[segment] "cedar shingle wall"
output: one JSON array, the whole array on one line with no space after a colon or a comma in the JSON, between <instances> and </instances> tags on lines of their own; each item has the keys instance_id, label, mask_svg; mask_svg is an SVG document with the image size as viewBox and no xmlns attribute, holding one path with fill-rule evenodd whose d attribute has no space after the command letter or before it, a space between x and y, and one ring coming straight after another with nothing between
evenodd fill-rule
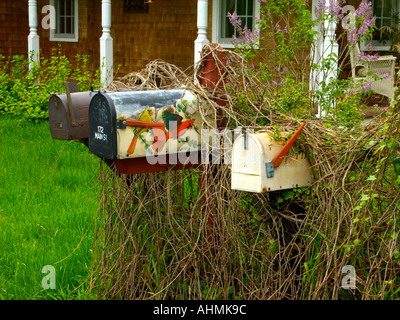
<instances>
[{"instance_id":1,"label":"cedar shingle wall","mask_svg":"<svg viewBox=\"0 0 400 320\"><path fill-rule=\"evenodd\" d=\"M72 42L50 41L50 31L46 30L41 27L41 21L45 16L45 14L41 14L41 8L45 5L49 5L49 0L38 0L39 27L38 32L40 39L40 46L43 56L47 58L51 56L52 49L56 49L60 46L63 53L69 58L72 63L75 63L75 57L77 54L90 56L90 70L97 70L99 67L100 60L99 45L99 40L102 34L101 23L101 0L79 0L79 42ZM117 0L112 2L118 2Z\"/></svg>"},{"instance_id":2,"label":"cedar shingle wall","mask_svg":"<svg viewBox=\"0 0 400 320\"><path fill-rule=\"evenodd\" d=\"M197 36L197 0L156 0L150 5L149 14L143 14L123 13L123 0L113 1L113 17L112 36L114 40L114 49L115 65L121 65L120 73L125 73L142 68L151 61L157 59L161 59L174 64L181 68L186 68L193 64L194 54L194 41Z\"/></svg>"},{"instance_id":3,"label":"cedar shingle wall","mask_svg":"<svg viewBox=\"0 0 400 320\"><path fill-rule=\"evenodd\" d=\"M138 71L151 61L157 59L161 59L176 65L181 68L186 68L193 64L194 54L194 41L197 36L197 0L155 0L150 6L149 13L136 14L123 12L123 0L112 0L112 23L111 32L114 42L114 64L117 69L119 65L119 76L132 71ZM69 57L74 57L77 53L91 55L92 69L98 69L100 61L99 40L102 34L101 19L101 0L79 0L79 43L49 42L49 31L38 28L41 41L41 48L45 56L49 56L52 49L60 45L64 53ZM39 0L39 8L48 3L48 0Z\"/></svg>"},{"instance_id":4,"label":"cedar shingle wall","mask_svg":"<svg viewBox=\"0 0 400 320\"><path fill-rule=\"evenodd\" d=\"M132 71L138 71L151 61L155 59L161 59L185 69L193 64L194 56L194 41L197 36L197 0L156 0L151 4L149 13L137 14L123 12L123 0L112 0L112 24L111 33L114 40L114 62L116 67L120 66L118 75L123 75ZM52 48L61 47L64 54L73 62L76 54L85 54L91 57L91 70L98 70L100 62L99 41L102 34L101 19L101 0L79 0L79 42L54 42L49 40L49 30L44 30L41 26L41 22L45 15L41 13L42 7L49 4L49 0L38 0L38 33L40 37L40 46L43 56L47 58L51 55ZM6 56L17 54L27 54L27 39L29 32L28 9L28 1L19 0L9 1L0 0L0 53ZM211 41L211 21L212 1L209 1L209 21L208 36Z\"/></svg>"},{"instance_id":5,"label":"cedar shingle wall","mask_svg":"<svg viewBox=\"0 0 400 320\"><path fill-rule=\"evenodd\" d=\"M8 1L2 0L0 3L0 53L6 57L23 54L27 55L28 47L27 37L29 33L28 12L28 2L21 0Z\"/></svg>"}]
</instances>

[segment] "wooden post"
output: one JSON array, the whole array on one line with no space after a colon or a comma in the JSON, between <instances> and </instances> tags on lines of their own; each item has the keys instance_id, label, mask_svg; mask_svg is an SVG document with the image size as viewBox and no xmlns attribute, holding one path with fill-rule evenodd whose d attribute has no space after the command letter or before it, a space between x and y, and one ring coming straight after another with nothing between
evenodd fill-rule
<instances>
[{"instance_id":1,"label":"wooden post","mask_svg":"<svg viewBox=\"0 0 400 320\"><path fill-rule=\"evenodd\" d=\"M209 43L209 41L207 38L208 15L208 0L198 0L197 9L197 21L198 35L196 40L195 41L195 45L194 62L195 64L201 60L201 52L204 46L205 45Z\"/></svg>"},{"instance_id":2,"label":"wooden post","mask_svg":"<svg viewBox=\"0 0 400 320\"><path fill-rule=\"evenodd\" d=\"M222 107L226 105L226 100L222 98L226 95L225 86L225 82L223 78L226 71L227 59L226 55L218 44L208 44L203 47L201 56L204 63L199 75L200 77L200 85L210 91L214 93L216 103ZM208 204L207 196L205 193L200 201L204 213L208 214L206 232L207 240L216 253L219 241L218 238L218 234L214 234L212 231L214 224L215 207ZM199 179L199 190L207 190L213 174L207 170L207 172L200 172ZM225 128L225 119L221 109L217 109L217 128L220 130Z\"/></svg>"},{"instance_id":3,"label":"wooden post","mask_svg":"<svg viewBox=\"0 0 400 320\"><path fill-rule=\"evenodd\" d=\"M102 27L103 31L102 36L100 39L100 59L101 77L101 81L105 88L113 79L113 39L111 35L111 4L111 0L102 0Z\"/></svg>"},{"instance_id":4,"label":"wooden post","mask_svg":"<svg viewBox=\"0 0 400 320\"><path fill-rule=\"evenodd\" d=\"M321 24L316 24L313 28L313 30L319 33L314 49L311 53L311 63L319 65L323 59L330 59L331 56L339 56L339 47L336 38L336 31L337 23L332 20L325 20L323 27L325 32L321 33ZM332 80L337 78L338 74L338 61L335 61L335 67L330 69L327 73L320 70L311 69L309 85L311 92L319 89L322 82L328 83ZM312 0L312 16L313 20L316 20L316 9L318 6L318 0ZM326 116L326 112L322 110L320 104L318 107L317 118L322 118ZM328 13L328 7L325 7L323 14Z\"/></svg>"},{"instance_id":5,"label":"wooden post","mask_svg":"<svg viewBox=\"0 0 400 320\"><path fill-rule=\"evenodd\" d=\"M29 69L32 67L32 63L37 62L40 60L39 52L40 48L39 44L38 25L38 15L37 0L28 0L29 20L29 24L30 32L28 36L28 58L31 58L29 65Z\"/></svg>"}]
</instances>

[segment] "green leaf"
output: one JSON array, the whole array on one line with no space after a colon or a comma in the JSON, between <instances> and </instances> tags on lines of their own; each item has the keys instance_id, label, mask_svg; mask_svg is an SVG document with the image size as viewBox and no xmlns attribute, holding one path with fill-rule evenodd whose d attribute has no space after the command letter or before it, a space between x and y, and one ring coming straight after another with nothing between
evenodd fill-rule
<instances>
[{"instance_id":1,"label":"green leaf","mask_svg":"<svg viewBox=\"0 0 400 320\"><path fill-rule=\"evenodd\" d=\"M370 198L370 196L368 195L363 194L361 198L361 201L368 201Z\"/></svg>"},{"instance_id":2,"label":"green leaf","mask_svg":"<svg viewBox=\"0 0 400 320\"><path fill-rule=\"evenodd\" d=\"M295 194L294 193L292 190L285 190L283 193L284 199L287 200L293 199Z\"/></svg>"},{"instance_id":3,"label":"green leaf","mask_svg":"<svg viewBox=\"0 0 400 320\"><path fill-rule=\"evenodd\" d=\"M269 240L270 245L268 250L270 251L268 252L272 252L271 253L275 251L277 247L277 245L275 241L276 240L271 240L273 239Z\"/></svg>"}]
</instances>

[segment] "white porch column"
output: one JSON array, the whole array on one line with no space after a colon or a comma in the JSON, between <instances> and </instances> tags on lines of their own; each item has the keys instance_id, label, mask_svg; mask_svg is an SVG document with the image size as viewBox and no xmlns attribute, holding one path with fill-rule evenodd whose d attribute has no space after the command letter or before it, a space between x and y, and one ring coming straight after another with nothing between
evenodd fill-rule
<instances>
[{"instance_id":1,"label":"white porch column","mask_svg":"<svg viewBox=\"0 0 400 320\"><path fill-rule=\"evenodd\" d=\"M37 32L38 30L38 15L37 0L28 0L29 20L30 34L29 32L28 39L28 56L29 58L31 54L33 54L32 59L33 63L39 61L39 48L40 50L39 41L39 36ZM31 63L30 66L31 68Z\"/></svg>"},{"instance_id":2,"label":"white porch column","mask_svg":"<svg viewBox=\"0 0 400 320\"><path fill-rule=\"evenodd\" d=\"M319 35L313 49L311 62L315 64L320 65L323 59L328 59L332 60L333 55L339 56L339 47L336 38L336 33L335 33L337 25L335 22L331 22L325 21L324 25L318 25L315 27L315 31L319 32ZM318 90L320 87L320 83L324 81L328 84L332 79L336 79L338 75L338 61L336 60L332 65L330 70L312 70L310 76L310 90ZM312 0L312 12L313 20L316 19L315 9L318 7L318 0ZM325 112L321 110L321 106L319 104L317 117L320 118L325 116ZM321 29L325 30L324 35Z\"/></svg>"},{"instance_id":3,"label":"white porch column","mask_svg":"<svg viewBox=\"0 0 400 320\"><path fill-rule=\"evenodd\" d=\"M198 0L197 11L197 20L198 36L196 40L195 39L195 44L194 63L195 63L199 62L201 58L200 53L204 46L205 45L209 43L209 41L207 38L208 15L208 0Z\"/></svg>"},{"instance_id":4,"label":"white porch column","mask_svg":"<svg viewBox=\"0 0 400 320\"><path fill-rule=\"evenodd\" d=\"M103 31L102 36L100 39L100 58L101 76L101 80L105 88L113 79L113 39L111 36L111 0L102 0L102 27Z\"/></svg>"}]
</instances>

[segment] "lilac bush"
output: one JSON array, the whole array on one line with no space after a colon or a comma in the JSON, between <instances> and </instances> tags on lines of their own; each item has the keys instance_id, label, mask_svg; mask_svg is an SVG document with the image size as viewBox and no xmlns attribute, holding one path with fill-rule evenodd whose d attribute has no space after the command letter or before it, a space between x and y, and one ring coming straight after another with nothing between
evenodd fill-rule
<instances>
[{"instance_id":1,"label":"lilac bush","mask_svg":"<svg viewBox=\"0 0 400 320\"><path fill-rule=\"evenodd\" d=\"M310 7L311 1L297 0L257 0L261 4L260 18L256 20L256 27L253 31L247 26L243 27L242 22L236 12L228 13L229 20L237 32L237 36L233 38L233 42L238 50L244 53L245 58L250 60L257 57L261 62L255 70L251 69L252 73L258 72L258 77L264 81L272 98L277 100L276 105L285 109L286 101L292 96L294 88L304 90L302 94L296 95L302 99L296 104L298 108L307 108L313 105L315 98L323 108L340 107L342 97L345 92L354 92L354 98L351 104L343 107L348 108L362 105L362 99L371 92L369 83L357 87L351 80L338 80L342 67L338 61L345 61L346 50L341 50L338 56L333 49L324 47L325 52L321 56L319 61L315 61L315 49L323 43L332 43L329 37L335 34L333 29L340 24L345 28L345 32L338 37L347 39L347 44L351 45L359 40L371 38L376 19L373 15L371 1L361 3L357 9L347 5L346 0L319 0L315 9L315 18L312 19ZM378 60L379 55L361 51L358 58L363 62ZM308 83L310 72L310 60L312 61L311 68L319 77L314 79L314 83L319 88L310 90ZM273 49L266 49L263 45L263 40L273 44ZM342 114L349 114L349 110L345 110ZM376 75L382 78L387 75ZM368 46L368 50L374 49ZM354 103L358 99L360 103Z\"/></svg>"}]
</instances>

